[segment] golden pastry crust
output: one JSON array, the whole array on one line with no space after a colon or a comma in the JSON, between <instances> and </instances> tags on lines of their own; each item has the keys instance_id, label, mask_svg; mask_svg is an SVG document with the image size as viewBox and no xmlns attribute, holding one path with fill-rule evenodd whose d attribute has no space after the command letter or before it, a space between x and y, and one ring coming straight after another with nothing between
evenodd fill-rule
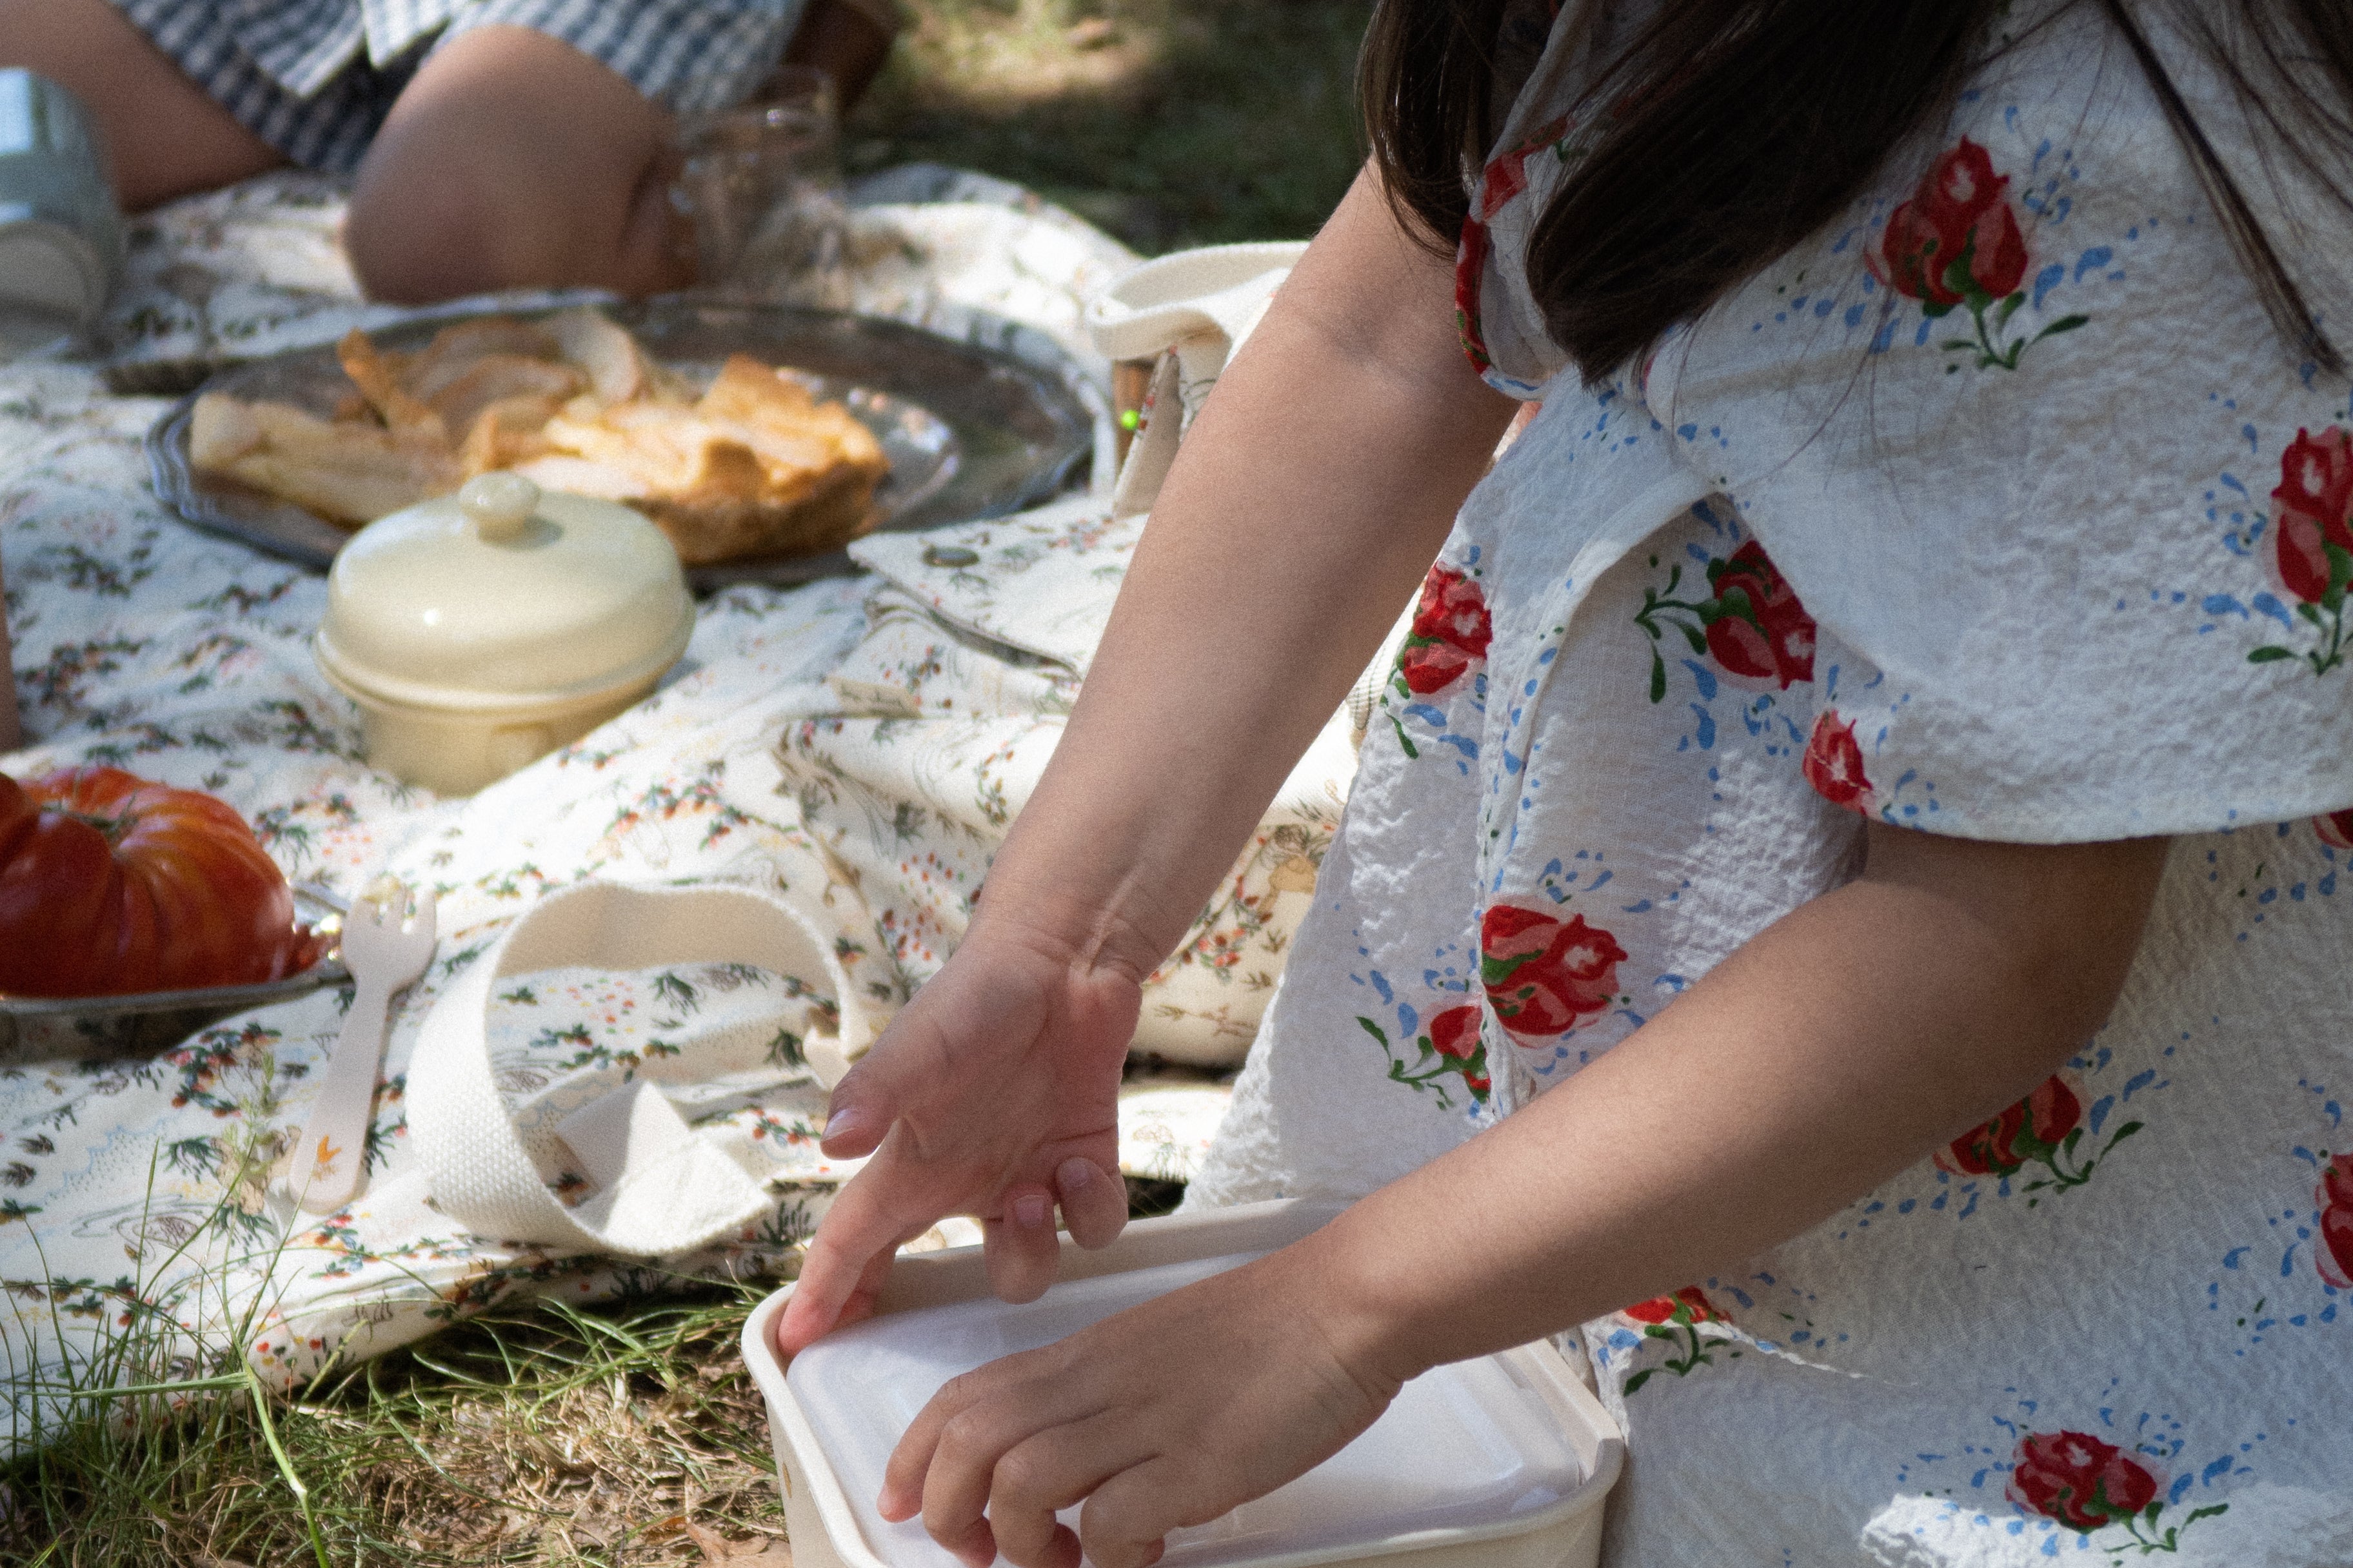
<instances>
[{"instance_id":1,"label":"golden pastry crust","mask_svg":"<svg viewBox=\"0 0 2353 1568\"><path fill-rule=\"evenodd\" d=\"M628 331L585 308L536 322L496 316L452 325L415 354L385 353L355 330L337 348L355 394L331 421L280 405L208 395L197 403L189 452L196 470L233 478L347 523L366 522L494 468L522 472L546 488L619 501L642 510L671 538L687 565L789 556L833 549L871 526L874 491L890 468L875 436L840 403L819 403L788 374L737 353L700 397L647 358Z\"/></svg>"}]
</instances>

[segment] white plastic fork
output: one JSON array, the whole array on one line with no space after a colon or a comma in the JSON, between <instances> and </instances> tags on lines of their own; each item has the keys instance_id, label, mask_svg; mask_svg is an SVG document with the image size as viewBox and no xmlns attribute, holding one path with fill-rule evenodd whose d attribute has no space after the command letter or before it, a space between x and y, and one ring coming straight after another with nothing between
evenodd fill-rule
<instances>
[{"instance_id":1,"label":"white plastic fork","mask_svg":"<svg viewBox=\"0 0 2353 1568\"><path fill-rule=\"evenodd\" d=\"M366 1146L390 1004L394 994L421 978L429 964L437 941L435 894L383 876L369 885L345 915L341 938L342 961L354 981L355 994L287 1170L285 1184L301 1208L311 1214L330 1214L343 1207L361 1191L366 1170Z\"/></svg>"}]
</instances>

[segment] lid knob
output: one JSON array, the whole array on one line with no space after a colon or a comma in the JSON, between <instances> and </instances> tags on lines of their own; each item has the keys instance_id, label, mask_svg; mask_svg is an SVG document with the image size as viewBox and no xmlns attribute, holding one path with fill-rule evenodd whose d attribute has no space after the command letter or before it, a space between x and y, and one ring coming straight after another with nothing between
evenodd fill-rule
<instances>
[{"instance_id":1,"label":"lid knob","mask_svg":"<svg viewBox=\"0 0 2353 1568\"><path fill-rule=\"evenodd\" d=\"M502 542L521 539L529 529L543 496L539 486L526 477L511 472L497 471L481 474L465 483L457 495L459 509L474 524L478 536L487 542Z\"/></svg>"}]
</instances>

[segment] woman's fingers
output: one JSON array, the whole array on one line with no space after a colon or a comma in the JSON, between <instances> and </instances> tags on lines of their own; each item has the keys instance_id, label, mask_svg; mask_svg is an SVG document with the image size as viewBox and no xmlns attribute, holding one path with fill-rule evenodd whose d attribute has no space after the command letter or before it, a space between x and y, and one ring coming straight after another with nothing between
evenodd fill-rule
<instances>
[{"instance_id":1,"label":"woman's fingers","mask_svg":"<svg viewBox=\"0 0 2353 1568\"><path fill-rule=\"evenodd\" d=\"M1055 1195L1040 1185L1010 1188L1005 1195L999 1217L983 1220L984 1251L992 1290L1003 1300L1016 1304L1036 1300L1055 1279L1060 1248L1054 1225Z\"/></svg>"},{"instance_id":2,"label":"woman's fingers","mask_svg":"<svg viewBox=\"0 0 2353 1568\"><path fill-rule=\"evenodd\" d=\"M807 1249L794 1294L778 1323L778 1348L789 1357L836 1326L854 1299L863 1294L868 1309L898 1246L908 1237L907 1221L892 1211L881 1195L887 1184L874 1182L875 1168L871 1166L840 1190Z\"/></svg>"},{"instance_id":3,"label":"woman's fingers","mask_svg":"<svg viewBox=\"0 0 2353 1568\"><path fill-rule=\"evenodd\" d=\"M1098 1568L1149 1568L1165 1553L1166 1532L1188 1523L1203 1522L1225 1511L1224 1505L1202 1508L1199 1481L1166 1456L1155 1456L1108 1479L1088 1497L1081 1515L1079 1535L1085 1555Z\"/></svg>"},{"instance_id":4,"label":"woman's fingers","mask_svg":"<svg viewBox=\"0 0 2353 1568\"><path fill-rule=\"evenodd\" d=\"M1039 1185L1008 1188L997 1218L983 1220L984 1247L992 1290L1002 1300L1016 1304L1035 1300L1054 1282L1058 1269L1059 1245L1053 1223L1058 1194L1064 1222L1080 1246L1098 1248L1118 1237L1126 1220L1125 1184L1109 1175L1092 1160L1075 1156L1063 1161L1055 1171L1055 1191Z\"/></svg>"},{"instance_id":5,"label":"woman's fingers","mask_svg":"<svg viewBox=\"0 0 2353 1568\"><path fill-rule=\"evenodd\" d=\"M1105 1246L1119 1236L1128 1216L1125 1183L1086 1158L1074 1156L1060 1163L1054 1178L1060 1193L1064 1223L1072 1237L1081 1247L1092 1249Z\"/></svg>"},{"instance_id":6,"label":"woman's fingers","mask_svg":"<svg viewBox=\"0 0 2353 1568\"><path fill-rule=\"evenodd\" d=\"M954 1379L941 1388L903 1436L886 1470L886 1497L902 1502L908 1461L921 1455L914 1467L923 1527L934 1541L976 1568L987 1568L999 1550L986 1517L998 1459L1010 1448L1056 1419L1045 1384L1033 1384L1022 1391L1041 1395L1026 1399L1008 1391L1025 1383L1018 1365L1032 1358L1018 1356Z\"/></svg>"},{"instance_id":7,"label":"woman's fingers","mask_svg":"<svg viewBox=\"0 0 2353 1568\"><path fill-rule=\"evenodd\" d=\"M898 1053L886 1039L849 1069L834 1087L829 1096L828 1118L818 1144L828 1158L850 1160L871 1152L881 1143L902 1108L894 1078Z\"/></svg>"},{"instance_id":8,"label":"woman's fingers","mask_svg":"<svg viewBox=\"0 0 2353 1568\"><path fill-rule=\"evenodd\" d=\"M1078 1568L1082 1552L1079 1535L1056 1519L1057 1512L1077 1503L1144 1455L1127 1450L1133 1436L1115 1417L1098 1415L1046 1428L1016 1444L995 1462L988 1492L988 1519L998 1552L1019 1568Z\"/></svg>"}]
</instances>

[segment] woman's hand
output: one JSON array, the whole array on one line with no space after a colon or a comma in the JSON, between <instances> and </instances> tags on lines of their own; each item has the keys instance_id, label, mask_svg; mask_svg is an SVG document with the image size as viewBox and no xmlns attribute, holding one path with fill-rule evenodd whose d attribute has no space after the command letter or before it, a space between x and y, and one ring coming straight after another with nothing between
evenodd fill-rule
<instances>
[{"instance_id":1,"label":"woman's hand","mask_svg":"<svg viewBox=\"0 0 2353 1568\"><path fill-rule=\"evenodd\" d=\"M1159 1558L1168 1531L1208 1521L1309 1470L1371 1426L1398 1389L1347 1348L1356 1338L1345 1303L1325 1288L1315 1237L1275 1254L1123 1312L1046 1348L1003 1359L949 1382L923 1408L892 1453L879 1504L885 1518L901 1521L921 1513L925 1530L971 1568L987 1568L999 1552L1020 1568L1076 1568L1082 1550L1097 1568L1145 1568ZM1054 1514L1086 1499L1075 1535Z\"/></svg>"},{"instance_id":2,"label":"woman's hand","mask_svg":"<svg viewBox=\"0 0 2353 1568\"><path fill-rule=\"evenodd\" d=\"M777 1338L788 1356L839 1323L865 1316L897 1247L951 1213L982 1216L993 1287L1008 1301L1032 1300L1052 1282L1057 1249L1053 1214L1059 1201L1072 1236L1083 1245L1101 1247L1117 1236L1127 1215L1124 1187L1117 1173L1116 1090L1139 1008L1139 975L1113 965L1098 964L1028 934L1008 935L977 921L966 942L835 1089L822 1148L835 1158L874 1156L836 1199L809 1249Z\"/></svg>"}]
</instances>

